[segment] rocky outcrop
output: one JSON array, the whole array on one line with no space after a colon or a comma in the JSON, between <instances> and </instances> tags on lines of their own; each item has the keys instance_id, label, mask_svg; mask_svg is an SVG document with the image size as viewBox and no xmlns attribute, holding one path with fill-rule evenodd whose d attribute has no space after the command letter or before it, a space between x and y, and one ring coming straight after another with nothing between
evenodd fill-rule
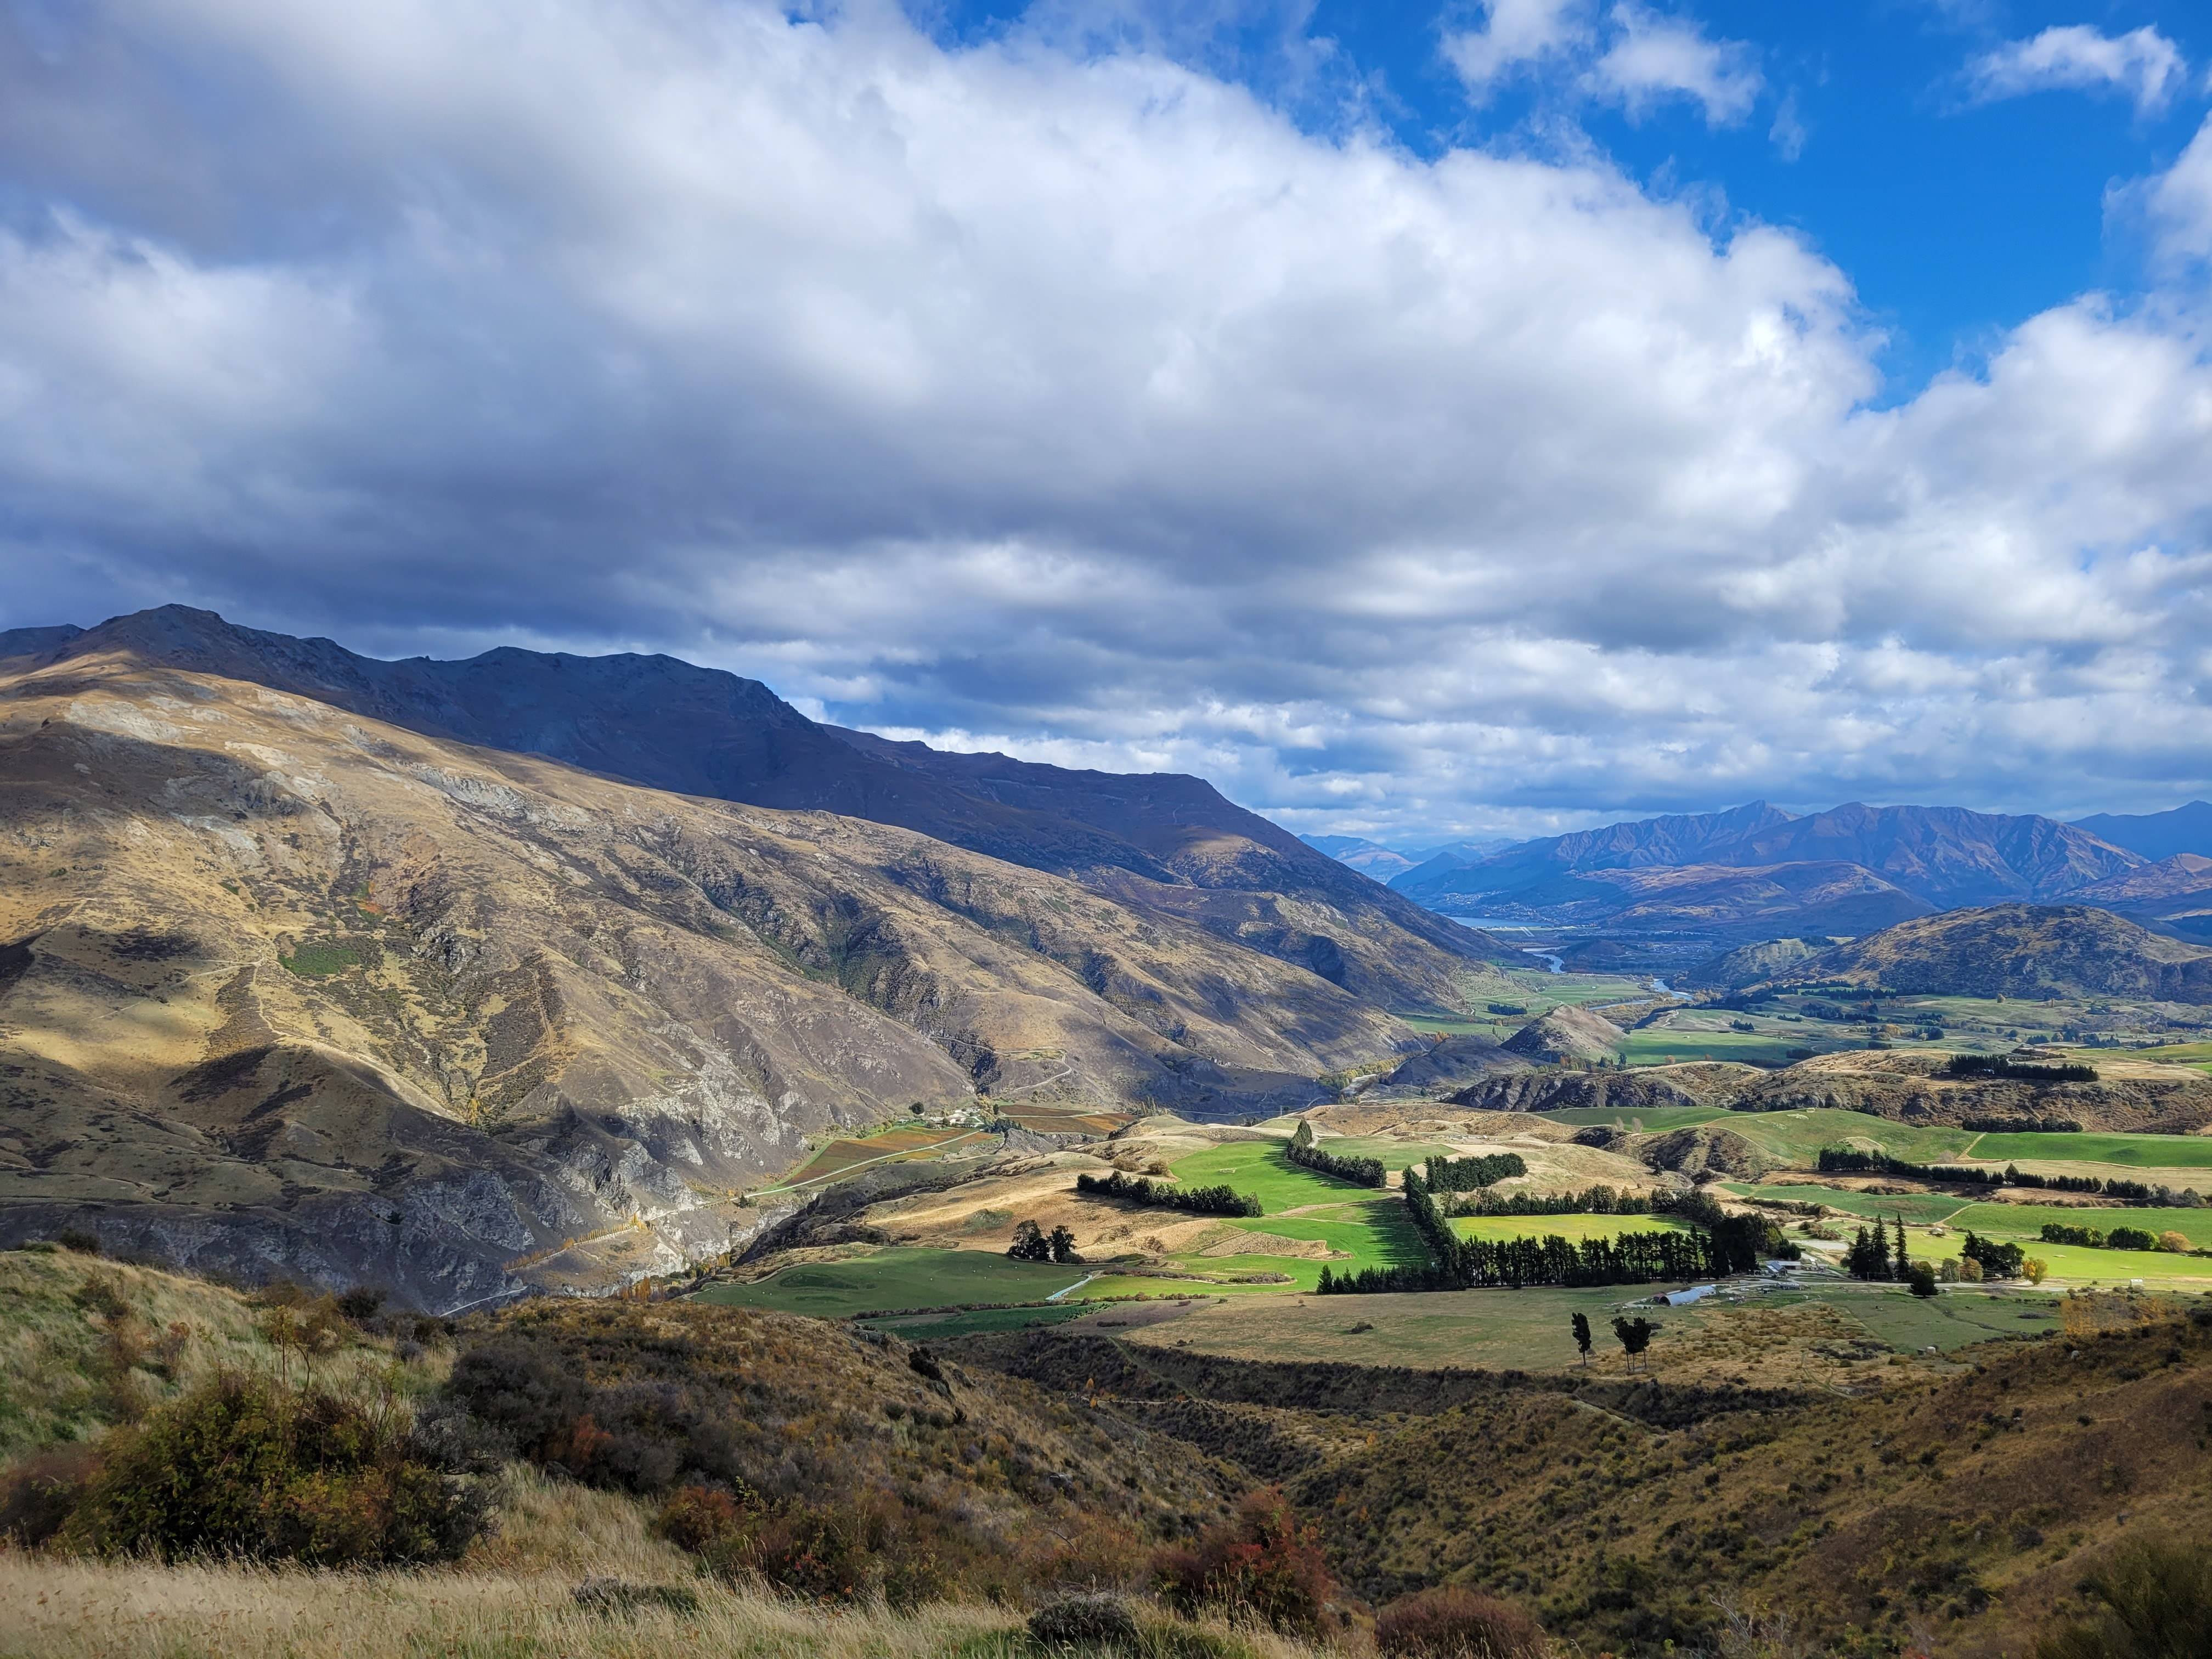
<instances>
[{"instance_id":1,"label":"rocky outcrop","mask_svg":"<svg viewBox=\"0 0 2212 1659\"><path fill-rule=\"evenodd\" d=\"M1666 1079L1644 1071L1596 1071L1534 1070L1489 1079L1459 1091L1447 1098L1451 1104L1503 1112L1540 1112L1578 1109L1614 1109L1625 1114L1665 1106L1688 1106L1700 1103L1697 1097Z\"/></svg>"}]
</instances>

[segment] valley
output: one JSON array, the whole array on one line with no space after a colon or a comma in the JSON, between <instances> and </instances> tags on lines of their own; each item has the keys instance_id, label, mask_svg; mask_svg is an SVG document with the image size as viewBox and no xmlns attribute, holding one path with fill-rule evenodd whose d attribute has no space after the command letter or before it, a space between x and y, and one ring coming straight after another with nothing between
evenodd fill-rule
<instances>
[{"instance_id":1,"label":"valley","mask_svg":"<svg viewBox=\"0 0 2212 1659\"><path fill-rule=\"evenodd\" d=\"M1459 927L1184 780L1084 775L819 726L756 684L653 659L386 663L172 609L0 649L0 1340L32 1386L0 1419L26 1469L96 1469L204 1387L342 1391L381 1423L415 1421L503 1527L457 1543L456 1583L510 1584L499 1619L549 1631L570 1574L618 1569L672 1619L828 1652L785 1597L870 1610L865 1650L1036 1656L1048 1650L1010 1609L1103 1583L1143 1610L1153 1653L1254 1659L1366 1650L1386 1609L1443 1581L1499 1599L1559 1641L1631 1655L1720 1651L1755 1602L1836 1654L2002 1656L2080 1603L2081 1571L2144 1524L2195 1535L2212 1310L2212 953L2166 918L2076 900L2179 892L2186 879L2087 833L1961 816L1905 857L1898 818L1745 814L1456 854L1447 872L1499 927L1542 912L1540 937ZM1188 1551L1255 1549L1285 1504L1330 1600L1261 1632L1252 1604L1159 1595ZM1781 933L1716 895L1741 875L1834 907L1878 864L1889 892L1844 935ZM159 1566L83 1565L81 1595L184 1595ZM477 1627L398 1592L394 1655ZM58 1628L13 1601L0 1553L0 1644L43 1655ZM0 1532L47 1502L21 1474L0 1492ZM819 1498L856 1455L867 1497L848 1511Z\"/></svg>"}]
</instances>

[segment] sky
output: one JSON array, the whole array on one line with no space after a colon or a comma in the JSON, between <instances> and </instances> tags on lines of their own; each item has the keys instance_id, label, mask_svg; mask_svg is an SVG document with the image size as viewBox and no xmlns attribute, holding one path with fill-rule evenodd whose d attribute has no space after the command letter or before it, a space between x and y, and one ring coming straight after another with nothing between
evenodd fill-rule
<instances>
[{"instance_id":1,"label":"sky","mask_svg":"<svg viewBox=\"0 0 2212 1659\"><path fill-rule=\"evenodd\" d=\"M1415 846L1764 799L1804 810L1861 799L2057 813L2156 810L2212 793L2212 8L2133 0L1460 1L1448 7L1224 0L758 6L741 0L0 1L0 627L80 623L173 600L380 654L465 655L489 647L664 651L762 678L810 714L907 738L1103 769L1194 771L1290 827Z\"/></svg>"}]
</instances>

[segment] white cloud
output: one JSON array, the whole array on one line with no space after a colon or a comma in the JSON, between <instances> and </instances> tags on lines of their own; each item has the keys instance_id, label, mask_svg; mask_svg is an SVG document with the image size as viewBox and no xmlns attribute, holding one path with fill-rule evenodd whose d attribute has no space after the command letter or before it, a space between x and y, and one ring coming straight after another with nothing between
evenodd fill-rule
<instances>
[{"instance_id":1,"label":"white cloud","mask_svg":"<svg viewBox=\"0 0 2212 1659\"><path fill-rule=\"evenodd\" d=\"M1485 97L1494 83L1516 70L1586 44L1594 35L1588 0L1482 0L1484 27L1447 35L1443 46L1443 53L1473 97Z\"/></svg>"},{"instance_id":2,"label":"white cloud","mask_svg":"<svg viewBox=\"0 0 2212 1659\"><path fill-rule=\"evenodd\" d=\"M1076 57L1028 37L948 53L886 9L796 22L769 3L380 0L313 9L270 0L167 0L76 12L64 52L0 51L0 189L58 210L0 235L0 625L77 620L174 598L392 652L513 643L674 650L758 675L846 720L1097 764L1191 769L1312 829L1328 813L1418 832L1545 823L1604 808L1899 795L2081 809L2212 786L2197 689L2212 613L2212 395L2200 291L2182 283L2133 312L2086 299L2030 321L1969 374L1876 413L1876 351L1844 274L1782 230L1708 225L1606 166L1307 136L1240 88L1141 52ZM2191 236L2207 138L2146 194ZM98 143L43 142L64 114Z\"/></svg>"},{"instance_id":3,"label":"white cloud","mask_svg":"<svg viewBox=\"0 0 2212 1659\"><path fill-rule=\"evenodd\" d=\"M2153 226L2157 252L2169 263L2212 262L2212 122L2206 123L2168 172L2150 181L2144 196Z\"/></svg>"},{"instance_id":4,"label":"white cloud","mask_svg":"<svg viewBox=\"0 0 2212 1659\"><path fill-rule=\"evenodd\" d=\"M1971 61L1966 72L1974 97L1986 102L2048 89L2117 90L2131 98L2141 113L2161 109L2187 77L2187 65L2177 46L2154 27L2144 26L2118 36L2108 36L2089 25L2051 27L2028 40L2009 42Z\"/></svg>"},{"instance_id":5,"label":"white cloud","mask_svg":"<svg viewBox=\"0 0 2212 1659\"><path fill-rule=\"evenodd\" d=\"M1584 82L1598 95L1620 103L1633 118L1640 118L1656 104L1674 98L1687 99L1701 106L1709 125L1733 125L1748 116L1764 84L1753 50L1742 42L1711 40L1693 21L1665 15L1624 0L1613 7L1610 19L1617 32L1603 55L1592 65Z\"/></svg>"}]
</instances>

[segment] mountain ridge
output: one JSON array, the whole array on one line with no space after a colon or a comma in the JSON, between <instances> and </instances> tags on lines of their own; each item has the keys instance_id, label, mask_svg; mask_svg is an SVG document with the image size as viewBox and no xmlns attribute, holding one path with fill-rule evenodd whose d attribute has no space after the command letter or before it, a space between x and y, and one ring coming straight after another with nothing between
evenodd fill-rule
<instances>
[{"instance_id":1,"label":"mountain ridge","mask_svg":"<svg viewBox=\"0 0 2212 1659\"><path fill-rule=\"evenodd\" d=\"M17 629L17 665L52 669L106 653L266 686L430 736L553 759L643 787L783 810L826 811L918 831L975 853L1077 879L1128 903L1206 927L1235 944L1297 964L1372 1000L1408 1010L1449 1011L1462 969L1510 954L1493 942L1340 865L1190 775L1083 773L996 755L957 754L812 721L759 682L664 655L572 656L502 647L460 660L365 658L326 638L302 639L235 625L213 612L171 605L112 618L92 629Z\"/></svg>"}]
</instances>

